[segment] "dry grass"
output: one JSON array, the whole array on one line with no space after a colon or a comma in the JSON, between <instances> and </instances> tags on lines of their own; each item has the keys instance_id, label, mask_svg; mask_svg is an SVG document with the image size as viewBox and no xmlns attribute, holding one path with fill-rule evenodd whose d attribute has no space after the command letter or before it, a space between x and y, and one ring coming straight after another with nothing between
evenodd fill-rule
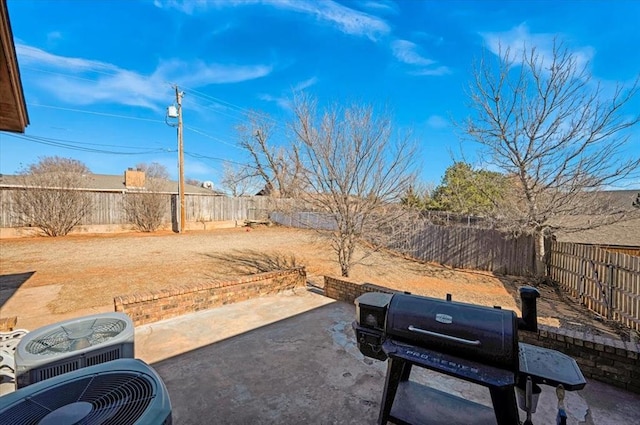
<instances>
[{"instance_id":1,"label":"dry grass","mask_svg":"<svg viewBox=\"0 0 640 425\"><path fill-rule=\"evenodd\" d=\"M41 314L58 315L93 308L109 310L114 296L134 293L178 284L183 285L304 264L311 279L321 283L321 275L339 275L339 269L327 242L311 231L273 227L260 227L253 229L241 228L186 233L181 235L169 232L70 236L59 238L6 239L0 241L3 296L0 300L3 315L30 315L29 309L46 308ZM377 252L352 269L351 279L386 286L419 294L442 298L450 292L455 300L517 310L515 286L526 282L484 273L459 270L411 261L387 252ZM557 325L562 314L555 304L541 312L543 323ZM47 302L41 306L32 300L34 296Z\"/></svg>"}]
</instances>

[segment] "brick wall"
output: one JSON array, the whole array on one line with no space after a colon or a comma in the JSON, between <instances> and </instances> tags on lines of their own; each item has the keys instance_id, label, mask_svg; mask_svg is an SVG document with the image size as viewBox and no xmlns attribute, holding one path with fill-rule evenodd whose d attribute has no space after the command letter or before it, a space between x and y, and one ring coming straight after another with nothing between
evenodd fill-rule
<instances>
[{"instance_id":1,"label":"brick wall","mask_svg":"<svg viewBox=\"0 0 640 425\"><path fill-rule=\"evenodd\" d=\"M115 311L127 313L131 318L136 326L169 318L261 296L269 295L299 287L304 287L306 283L306 273L304 267L294 269L255 274L222 281L216 280L195 285L175 286L159 290L114 297L114 304Z\"/></svg>"},{"instance_id":2,"label":"brick wall","mask_svg":"<svg viewBox=\"0 0 640 425\"><path fill-rule=\"evenodd\" d=\"M348 280L344 278L336 278L328 276L324 276L324 295L330 298L351 303L353 303L357 297L367 292L374 292L395 293L399 291L370 283L360 283Z\"/></svg>"},{"instance_id":3,"label":"brick wall","mask_svg":"<svg viewBox=\"0 0 640 425\"><path fill-rule=\"evenodd\" d=\"M519 341L556 350L573 357L576 361L585 377L601 381L627 390L636 393L640 393L640 344L632 342L626 342L580 332L540 325L538 332L519 331ZM325 295L331 298L352 303L359 296L367 292L380 292L391 293L398 292L391 289L368 283L359 283L340 278L325 276Z\"/></svg>"}]
</instances>

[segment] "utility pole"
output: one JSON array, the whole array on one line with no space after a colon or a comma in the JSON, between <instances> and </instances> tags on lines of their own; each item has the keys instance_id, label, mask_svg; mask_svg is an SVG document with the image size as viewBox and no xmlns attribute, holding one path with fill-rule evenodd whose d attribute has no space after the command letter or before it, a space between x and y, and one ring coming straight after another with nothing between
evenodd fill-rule
<instances>
[{"instance_id":1,"label":"utility pole","mask_svg":"<svg viewBox=\"0 0 640 425\"><path fill-rule=\"evenodd\" d=\"M186 219L185 202L184 164L183 130L182 105L182 98L184 93L179 91L178 87L176 84L175 89L178 117L177 133L178 143L178 159L179 181L179 188L180 217L178 229L179 233L183 233L185 231Z\"/></svg>"},{"instance_id":2,"label":"utility pole","mask_svg":"<svg viewBox=\"0 0 640 425\"><path fill-rule=\"evenodd\" d=\"M165 118L165 123L172 127L177 127L178 149L178 161L179 183L178 191L179 201L179 207L178 232L182 234L185 230L186 224L186 220L184 184L184 159L183 136L182 102L182 97L184 96L184 92L180 92L179 87L174 85L176 100L176 104L168 106ZM169 120L174 119L178 119L177 125Z\"/></svg>"}]
</instances>

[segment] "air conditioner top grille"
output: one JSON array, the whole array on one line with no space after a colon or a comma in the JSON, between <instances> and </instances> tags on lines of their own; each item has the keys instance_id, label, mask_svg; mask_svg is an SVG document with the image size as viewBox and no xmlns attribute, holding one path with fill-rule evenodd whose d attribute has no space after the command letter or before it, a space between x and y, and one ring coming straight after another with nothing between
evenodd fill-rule
<instances>
[{"instance_id":1,"label":"air conditioner top grille","mask_svg":"<svg viewBox=\"0 0 640 425\"><path fill-rule=\"evenodd\" d=\"M67 324L62 324L54 329L39 335L25 345L25 351L31 354L45 356L71 352L88 348L109 341L124 331L127 326L127 322L116 318L99 318L95 319L89 319Z\"/></svg>"},{"instance_id":2,"label":"air conditioner top grille","mask_svg":"<svg viewBox=\"0 0 640 425\"><path fill-rule=\"evenodd\" d=\"M156 391L152 378L142 373L117 371L101 373L63 382L61 384L45 388L31 394L21 402L2 412L3 421L16 425L57 423L62 424L72 416L74 423L109 425L125 425L134 424L144 413L156 395Z\"/></svg>"}]
</instances>

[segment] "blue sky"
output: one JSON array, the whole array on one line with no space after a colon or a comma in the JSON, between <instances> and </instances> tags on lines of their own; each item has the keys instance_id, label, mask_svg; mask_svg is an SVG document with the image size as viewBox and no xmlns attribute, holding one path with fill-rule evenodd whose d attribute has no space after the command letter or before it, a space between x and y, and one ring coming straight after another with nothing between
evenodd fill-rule
<instances>
[{"instance_id":1,"label":"blue sky","mask_svg":"<svg viewBox=\"0 0 640 425\"><path fill-rule=\"evenodd\" d=\"M219 182L224 161L241 164L249 158L237 145L236 126L243 122L244 113L250 109L270 113L280 129L279 140L286 141L286 124L290 118L289 102L294 91L302 90L324 102L365 102L392 109L397 128L412 131L420 148L421 179L437 184L454 157L475 160L475 145L461 141L449 119L462 119L468 115L466 91L473 61L481 56L484 48L493 51L498 41L507 46L535 45L548 52L556 35L563 39L574 53L589 61L594 78L606 86L618 81L629 85L640 72L640 1L431 1L185 0L116 0L110 1L8 0L8 6L31 124L25 132L27 139L0 133L0 172L10 174L48 154L83 160L94 173L118 174L140 162L158 162L166 165L175 179L177 175L176 132L165 124L165 108L174 102L173 82L184 90L186 177ZM628 147L629 155L640 156L640 128L635 129ZM640 110L640 98L635 98L631 109ZM628 188L640 188L637 181L627 183Z\"/></svg>"}]
</instances>

